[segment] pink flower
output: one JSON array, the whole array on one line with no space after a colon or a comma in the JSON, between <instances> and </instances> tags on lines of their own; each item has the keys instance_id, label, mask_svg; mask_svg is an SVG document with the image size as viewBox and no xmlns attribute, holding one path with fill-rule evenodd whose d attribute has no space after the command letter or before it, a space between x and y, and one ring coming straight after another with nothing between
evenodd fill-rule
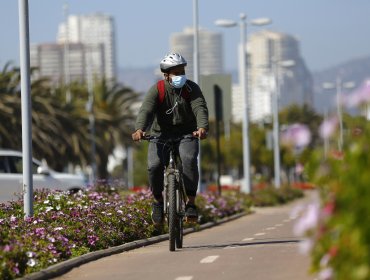
<instances>
[{"instance_id":1,"label":"pink flower","mask_svg":"<svg viewBox=\"0 0 370 280\"><path fill-rule=\"evenodd\" d=\"M282 135L282 142L289 145L290 144L294 145L296 147L304 147L306 146L310 143L311 139L311 133L309 129L306 125L296 123L287 127L283 132Z\"/></svg>"},{"instance_id":2,"label":"pink flower","mask_svg":"<svg viewBox=\"0 0 370 280\"><path fill-rule=\"evenodd\" d=\"M338 120L336 116L334 117L332 117L326 120L320 125L319 129L319 133L322 138L327 139L334 133L338 125Z\"/></svg>"},{"instance_id":3,"label":"pink flower","mask_svg":"<svg viewBox=\"0 0 370 280\"><path fill-rule=\"evenodd\" d=\"M298 249L300 253L304 255L308 255L312 248L313 248L314 242L310 239L307 238L302 241L299 242L299 246Z\"/></svg>"},{"instance_id":4,"label":"pink flower","mask_svg":"<svg viewBox=\"0 0 370 280\"><path fill-rule=\"evenodd\" d=\"M318 202L314 202L310 204L309 204L306 209L302 216L295 225L293 229L295 235L300 236L304 235L308 231L314 228L318 225L320 211L320 207Z\"/></svg>"},{"instance_id":5,"label":"pink flower","mask_svg":"<svg viewBox=\"0 0 370 280\"><path fill-rule=\"evenodd\" d=\"M332 268L326 268L321 271L320 271L318 275L318 279L323 280L328 280L332 279L333 275L333 271Z\"/></svg>"},{"instance_id":6,"label":"pink flower","mask_svg":"<svg viewBox=\"0 0 370 280\"><path fill-rule=\"evenodd\" d=\"M362 103L366 103L370 101L370 79L368 79L364 81L362 85L353 91L348 95L344 101L345 104L350 108L358 106Z\"/></svg>"},{"instance_id":7,"label":"pink flower","mask_svg":"<svg viewBox=\"0 0 370 280\"><path fill-rule=\"evenodd\" d=\"M322 210L323 215L326 217L331 216L333 213L335 209L335 205L334 201L328 201L330 202L326 203Z\"/></svg>"}]
</instances>

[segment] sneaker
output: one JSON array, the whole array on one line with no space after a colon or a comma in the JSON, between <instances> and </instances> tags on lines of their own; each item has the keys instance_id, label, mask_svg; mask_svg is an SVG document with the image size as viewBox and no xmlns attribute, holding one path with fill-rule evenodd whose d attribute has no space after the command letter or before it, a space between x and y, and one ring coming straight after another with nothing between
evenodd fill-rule
<instances>
[{"instance_id":1,"label":"sneaker","mask_svg":"<svg viewBox=\"0 0 370 280\"><path fill-rule=\"evenodd\" d=\"M187 204L185 208L185 216L187 220L187 221L191 221L196 222L198 219L198 212L196 206L192 204Z\"/></svg>"},{"instance_id":2,"label":"sneaker","mask_svg":"<svg viewBox=\"0 0 370 280\"><path fill-rule=\"evenodd\" d=\"M153 202L152 207L151 217L154 224L162 224L163 222L163 203Z\"/></svg>"}]
</instances>

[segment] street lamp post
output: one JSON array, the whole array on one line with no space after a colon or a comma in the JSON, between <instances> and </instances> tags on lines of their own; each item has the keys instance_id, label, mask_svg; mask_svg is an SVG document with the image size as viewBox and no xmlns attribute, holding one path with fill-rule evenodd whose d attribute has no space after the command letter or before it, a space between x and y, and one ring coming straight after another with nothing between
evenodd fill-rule
<instances>
[{"instance_id":1,"label":"street lamp post","mask_svg":"<svg viewBox=\"0 0 370 280\"><path fill-rule=\"evenodd\" d=\"M274 183L276 188L280 188L281 184L280 169L280 154L279 123L279 108L280 86L280 74L279 69L282 67L290 67L295 65L295 62L292 60L280 61L274 58L272 61L273 72L275 81L275 90L272 96L273 130L274 158Z\"/></svg>"},{"instance_id":2,"label":"street lamp post","mask_svg":"<svg viewBox=\"0 0 370 280\"><path fill-rule=\"evenodd\" d=\"M275 81L275 91L273 95L272 101L273 121L273 130L274 164L274 183L276 188L279 188L281 184L280 175L280 157L279 124L278 113L279 109L278 102L279 102L280 90L280 85L278 69L278 65L277 61L273 61L273 70Z\"/></svg>"},{"instance_id":3,"label":"street lamp post","mask_svg":"<svg viewBox=\"0 0 370 280\"><path fill-rule=\"evenodd\" d=\"M195 83L199 84L199 40L198 12L198 0L193 0L193 79ZM201 156L201 141L199 141L198 167L199 176L198 185L198 190L199 192L203 192L205 191L204 187L202 183Z\"/></svg>"},{"instance_id":4,"label":"street lamp post","mask_svg":"<svg viewBox=\"0 0 370 280\"><path fill-rule=\"evenodd\" d=\"M249 131L249 109L247 81L247 77L246 40L246 15L241 13L240 18L240 40L241 48L240 52L241 74L240 78L241 78L240 84L244 98L243 109L244 109L243 116L243 162L244 180L243 191L247 193L251 192L250 164L250 154Z\"/></svg>"},{"instance_id":5,"label":"street lamp post","mask_svg":"<svg viewBox=\"0 0 370 280\"><path fill-rule=\"evenodd\" d=\"M96 152L95 133L95 126L94 103L94 90L93 71L91 54L90 54L88 59L87 70L87 79L88 95L87 110L89 114L89 126L90 130L91 152L91 176L90 180L92 184L95 184L96 175L97 171L95 156Z\"/></svg>"},{"instance_id":6,"label":"street lamp post","mask_svg":"<svg viewBox=\"0 0 370 280\"><path fill-rule=\"evenodd\" d=\"M242 191L246 193L251 193L250 163L250 154L249 131L249 115L247 77L247 70L246 37L246 27L247 23L246 20L246 16L243 12L240 16L240 24L239 22L240 30L240 69L239 82L244 99L243 106L244 111L243 114L243 156L243 162L244 182L242 187ZM215 25L223 27L233 27L238 25L236 21L221 19L215 21ZM267 18L262 18L251 21L251 25L257 25L262 26L271 23L271 20Z\"/></svg>"},{"instance_id":7,"label":"street lamp post","mask_svg":"<svg viewBox=\"0 0 370 280\"><path fill-rule=\"evenodd\" d=\"M21 87L21 107L22 129L22 137L23 177L22 188L24 193L23 197L24 201L24 211L25 217L33 217L33 187L32 164L32 125L31 114L32 108L30 78L30 63L29 40L29 17L28 0L18 0L19 26L20 57Z\"/></svg>"},{"instance_id":8,"label":"street lamp post","mask_svg":"<svg viewBox=\"0 0 370 280\"><path fill-rule=\"evenodd\" d=\"M70 77L69 48L69 29L68 18L69 8L67 3L65 3L63 7L65 20L65 28L64 49L64 85L66 89L66 103L70 103L71 101L70 82Z\"/></svg>"},{"instance_id":9,"label":"street lamp post","mask_svg":"<svg viewBox=\"0 0 370 280\"><path fill-rule=\"evenodd\" d=\"M354 82L343 82L339 75L336 79L335 83L333 83L327 82L323 83L323 88L326 89L335 89L336 91L336 101L337 115L339 124L339 128L338 149L340 151L342 151L344 142L343 139L343 125L342 108L341 104L340 95L342 91L342 88L350 89L354 87L355 86Z\"/></svg>"}]
</instances>

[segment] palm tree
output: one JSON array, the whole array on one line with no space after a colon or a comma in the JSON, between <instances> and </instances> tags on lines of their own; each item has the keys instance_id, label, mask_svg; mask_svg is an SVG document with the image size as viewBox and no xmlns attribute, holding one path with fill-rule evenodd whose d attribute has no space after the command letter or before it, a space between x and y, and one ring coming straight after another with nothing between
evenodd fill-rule
<instances>
[{"instance_id":1,"label":"palm tree","mask_svg":"<svg viewBox=\"0 0 370 280\"><path fill-rule=\"evenodd\" d=\"M109 84L103 79L102 81L96 84L94 91L94 110L96 130L96 153L97 170L99 178L107 178L108 174L107 169L108 157L117 146L128 144L131 139L130 135L131 135L134 119L133 105L138 99L138 94L134 92L129 88L117 83Z\"/></svg>"},{"instance_id":2,"label":"palm tree","mask_svg":"<svg viewBox=\"0 0 370 280\"><path fill-rule=\"evenodd\" d=\"M20 74L18 69L14 67L10 70L10 63L7 63L4 67L0 74L0 147L4 148L19 149L21 146L21 130L20 99L19 90Z\"/></svg>"},{"instance_id":3,"label":"palm tree","mask_svg":"<svg viewBox=\"0 0 370 280\"><path fill-rule=\"evenodd\" d=\"M32 81L31 89L32 107L32 126L33 154L39 158L45 158L53 169L60 170L64 169L68 163L85 167L91 163L91 134L89 128L89 114L86 109L88 94L86 86L76 83L69 85L73 97L72 102L67 103L65 99L65 91L63 87L53 88L48 79L40 78ZM98 177L107 178L107 167L108 157L118 145L124 145L129 143L134 118L133 105L138 99L138 95L130 89L118 83L109 84L104 80L97 82L94 91L94 105L93 110L96 122L96 134L94 139L96 146L96 160L98 167ZM22 146L21 99L20 86L20 76L19 69L15 68L9 70L10 64L7 64L0 73L0 146L20 150Z\"/></svg>"}]
</instances>

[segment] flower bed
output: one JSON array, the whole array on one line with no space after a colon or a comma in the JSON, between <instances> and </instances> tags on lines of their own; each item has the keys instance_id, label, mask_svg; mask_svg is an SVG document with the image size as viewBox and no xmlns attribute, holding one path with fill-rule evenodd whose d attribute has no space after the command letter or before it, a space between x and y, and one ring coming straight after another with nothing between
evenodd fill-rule
<instances>
[{"instance_id":1,"label":"flower bed","mask_svg":"<svg viewBox=\"0 0 370 280\"><path fill-rule=\"evenodd\" d=\"M22 199L5 204L0 204L0 279L13 279L42 269L59 262L94 251L157 235L158 231L152 223L150 216L152 197L148 191L128 192L120 193L106 185L102 185L93 189L71 195L63 192L35 191L34 217L24 219ZM234 191L224 191L222 198L211 192L198 195L196 201L198 208L201 223L213 221L241 212L248 212L253 202L253 196L248 195ZM280 203L295 198L286 191L279 191L274 194L286 199L280 199Z\"/></svg>"},{"instance_id":2,"label":"flower bed","mask_svg":"<svg viewBox=\"0 0 370 280\"><path fill-rule=\"evenodd\" d=\"M0 240L0 279L12 279L47 267L58 262L90 252L122 244L136 240L150 237L156 234L155 228L151 221L150 214L150 207L152 200L150 193L146 191L124 195L124 199L116 192L98 192L93 190L72 195L58 192L50 192L45 190L35 192L34 217L24 219L22 200L15 201L7 205L0 205L0 223L1 227ZM203 222L213 221L223 217L244 211L243 204L239 201L240 197L236 195L223 198L210 193L198 196L197 201L200 214Z\"/></svg>"}]
</instances>

